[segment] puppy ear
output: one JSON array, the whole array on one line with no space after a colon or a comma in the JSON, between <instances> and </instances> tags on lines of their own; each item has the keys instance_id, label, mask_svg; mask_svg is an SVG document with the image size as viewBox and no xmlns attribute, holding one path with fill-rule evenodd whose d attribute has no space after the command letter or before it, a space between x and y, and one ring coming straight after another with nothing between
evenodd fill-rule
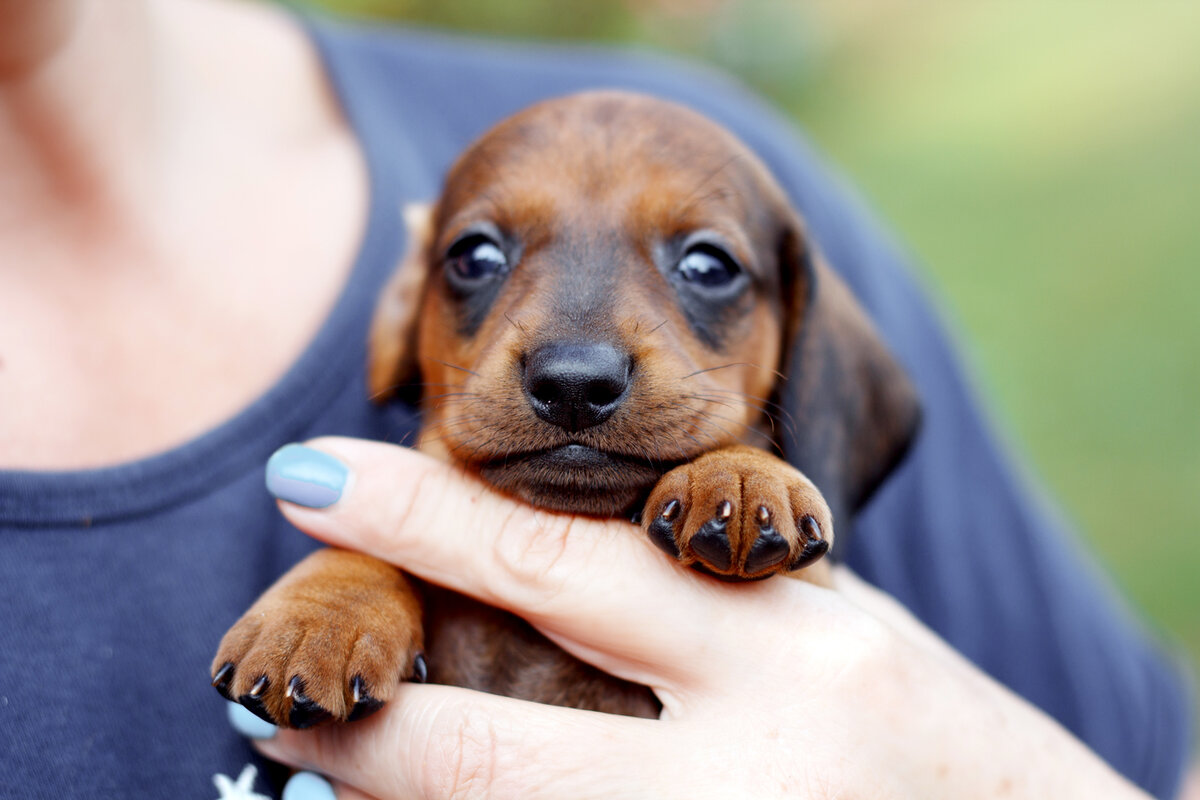
<instances>
[{"instance_id":1,"label":"puppy ear","mask_svg":"<svg viewBox=\"0 0 1200 800\"><path fill-rule=\"evenodd\" d=\"M427 204L410 204L403 209L409 238L406 256L383 290L377 305L368 336L368 355L367 374L370 397L374 402L381 403L397 395L414 394L412 388L420 381L416 357L417 316L424 293L428 272L427 256L432 229L431 206Z\"/></svg>"},{"instance_id":2,"label":"puppy ear","mask_svg":"<svg viewBox=\"0 0 1200 800\"><path fill-rule=\"evenodd\" d=\"M842 520L844 543L849 521L904 457L919 427L920 409L914 386L873 328L864 311L839 276L830 269L810 245L798 218L785 237L781 260L788 323L783 358L784 371L788 378L780 384L778 401L791 418L780 428L779 443L786 458L809 477L824 494L836 520Z\"/></svg>"}]
</instances>

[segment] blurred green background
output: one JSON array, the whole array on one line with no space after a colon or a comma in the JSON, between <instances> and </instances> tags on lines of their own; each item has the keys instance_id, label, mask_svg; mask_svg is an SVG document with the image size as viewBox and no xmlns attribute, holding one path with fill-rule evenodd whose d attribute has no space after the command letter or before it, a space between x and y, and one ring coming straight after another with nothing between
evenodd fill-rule
<instances>
[{"instance_id":1,"label":"blurred green background","mask_svg":"<svg viewBox=\"0 0 1200 800\"><path fill-rule=\"evenodd\" d=\"M983 392L1014 446L1062 503L1136 606L1200 661L1200 375L1200 3L1178 0L956 2L948 0L858 2L759 0L313 0L343 14L429 24L504 36L605 41L668 50L715 63L738 75L791 114L856 183L914 255L961 336Z\"/></svg>"}]
</instances>

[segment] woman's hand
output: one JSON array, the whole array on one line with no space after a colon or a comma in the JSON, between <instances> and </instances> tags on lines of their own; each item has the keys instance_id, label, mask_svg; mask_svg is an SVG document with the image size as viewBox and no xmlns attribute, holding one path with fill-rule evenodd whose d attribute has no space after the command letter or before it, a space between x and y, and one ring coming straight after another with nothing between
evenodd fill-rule
<instances>
[{"instance_id":1,"label":"woman's hand","mask_svg":"<svg viewBox=\"0 0 1200 800\"><path fill-rule=\"evenodd\" d=\"M338 502L320 510L282 502L284 514L298 527L331 544L366 552L425 579L519 614L569 652L613 674L650 686L663 704L661 719L650 721L535 704L451 687L407 684L384 710L362 722L302 732L282 731L257 745L270 758L330 776L340 798L735 797L834 798L1137 797L1141 795L1053 721L976 670L889 598L841 568L836 573L836 592L784 577L753 584L727 584L677 567L628 523L575 518L538 511L500 496L464 473L405 448L343 439L321 439L310 444L346 464L350 477Z\"/></svg>"}]
</instances>

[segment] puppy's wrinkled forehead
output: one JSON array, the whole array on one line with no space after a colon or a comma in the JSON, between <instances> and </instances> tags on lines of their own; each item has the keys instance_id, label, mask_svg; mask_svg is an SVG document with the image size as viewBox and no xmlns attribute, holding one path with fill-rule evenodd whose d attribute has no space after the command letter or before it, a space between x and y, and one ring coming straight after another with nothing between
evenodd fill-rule
<instances>
[{"instance_id":1,"label":"puppy's wrinkled forehead","mask_svg":"<svg viewBox=\"0 0 1200 800\"><path fill-rule=\"evenodd\" d=\"M649 98L613 92L594 92L537 105L503 122L470 148L452 169L436 220L437 230L446 237L454 237L457 228L485 216L502 229L534 246L549 244L539 238L577 232L580 237L621 229L627 236L639 229L666 237L701 228L712 228L751 258L752 238L768 234L776 221L775 211L784 205L781 193L760 163L740 142L715 124L684 107Z\"/></svg>"}]
</instances>

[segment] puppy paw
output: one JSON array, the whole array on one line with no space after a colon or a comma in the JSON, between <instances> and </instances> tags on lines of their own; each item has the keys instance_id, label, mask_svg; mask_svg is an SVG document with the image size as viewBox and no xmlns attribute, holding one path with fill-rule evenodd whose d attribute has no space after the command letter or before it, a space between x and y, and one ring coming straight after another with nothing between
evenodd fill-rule
<instances>
[{"instance_id":1,"label":"puppy paw","mask_svg":"<svg viewBox=\"0 0 1200 800\"><path fill-rule=\"evenodd\" d=\"M683 563L727 580L753 580L803 568L819 560L829 549L833 536L832 515L818 490L802 473L768 453L748 447L732 447L710 452L664 475L649 496L641 522L653 543Z\"/></svg>"},{"instance_id":2,"label":"puppy paw","mask_svg":"<svg viewBox=\"0 0 1200 800\"><path fill-rule=\"evenodd\" d=\"M226 698L240 703L261 718L283 727L307 728L328 720L352 720L368 716L388 701L402 678L424 682L428 671L422 651L421 605L406 578L395 568L360 554L324 549L308 557L269 589L223 638L211 667L212 685Z\"/></svg>"}]
</instances>

